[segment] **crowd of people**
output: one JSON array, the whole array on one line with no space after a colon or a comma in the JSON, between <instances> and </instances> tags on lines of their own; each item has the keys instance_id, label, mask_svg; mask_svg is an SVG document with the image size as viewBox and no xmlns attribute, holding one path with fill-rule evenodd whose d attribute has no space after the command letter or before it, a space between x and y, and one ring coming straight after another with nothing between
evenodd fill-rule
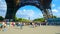
<instances>
[{"instance_id":1,"label":"crowd of people","mask_svg":"<svg viewBox=\"0 0 60 34\"><path fill-rule=\"evenodd\" d=\"M0 22L0 32L1 30L5 31L6 29L7 24L4 22Z\"/></svg>"},{"instance_id":2,"label":"crowd of people","mask_svg":"<svg viewBox=\"0 0 60 34\"><path fill-rule=\"evenodd\" d=\"M32 28L39 26L40 26L40 23L35 23L31 22L26 24L27 23L19 22L0 22L0 32L2 30L3 31L7 31L7 26L10 27L15 27L16 26L21 28L19 29L23 29L23 26L27 26L27 25L31 27Z\"/></svg>"}]
</instances>

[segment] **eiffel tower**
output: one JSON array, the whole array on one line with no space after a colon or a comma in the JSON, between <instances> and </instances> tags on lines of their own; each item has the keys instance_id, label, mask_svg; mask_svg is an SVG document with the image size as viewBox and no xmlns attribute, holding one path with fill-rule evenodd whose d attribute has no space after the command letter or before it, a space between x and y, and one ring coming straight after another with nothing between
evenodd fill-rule
<instances>
[{"instance_id":1,"label":"eiffel tower","mask_svg":"<svg viewBox=\"0 0 60 34\"><path fill-rule=\"evenodd\" d=\"M52 0L5 0L7 5L7 12L5 18L6 19L15 19L15 15L18 9L26 5L31 5L35 6L40 9L43 15L43 16L45 19L52 18L52 17L51 4Z\"/></svg>"}]
</instances>

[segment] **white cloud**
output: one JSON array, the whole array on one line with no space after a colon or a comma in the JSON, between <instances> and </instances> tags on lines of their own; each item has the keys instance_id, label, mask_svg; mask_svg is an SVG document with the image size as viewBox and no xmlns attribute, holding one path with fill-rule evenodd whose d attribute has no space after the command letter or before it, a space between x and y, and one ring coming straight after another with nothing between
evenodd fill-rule
<instances>
[{"instance_id":1,"label":"white cloud","mask_svg":"<svg viewBox=\"0 0 60 34\"><path fill-rule=\"evenodd\" d=\"M28 13L27 15L31 17L32 16L34 15L34 11L32 10L28 10L27 9Z\"/></svg>"},{"instance_id":2,"label":"white cloud","mask_svg":"<svg viewBox=\"0 0 60 34\"><path fill-rule=\"evenodd\" d=\"M60 10L60 7L57 8Z\"/></svg>"},{"instance_id":3,"label":"white cloud","mask_svg":"<svg viewBox=\"0 0 60 34\"><path fill-rule=\"evenodd\" d=\"M53 9L52 12L55 13L59 11L57 9Z\"/></svg>"},{"instance_id":4,"label":"white cloud","mask_svg":"<svg viewBox=\"0 0 60 34\"><path fill-rule=\"evenodd\" d=\"M34 15L34 11L33 10L29 10L23 9L25 10L18 10L17 15L23 15L31 17Z\"/></svg>"},{"instance_id":5,"label":"white cloud","mask_svg":"<svg viewBox=\"0 0 60 34\"><path fill-rule=\"evenodd\" d=\"M43 17L43 14L41 13L39 13L39 17Z\"/></svg>"},{"instance_id":6,"label":"white cloud","mask_svg":"<svg viewBox=\"0 0 60 34\"><path fill-rule=\"evenodd\" d=\"M52 4L52 7L55 7L55 4Z\"/></svg>"},{"instance_id":7,"label":"white cloud","mask_svg":"<svg viewBox=\"0 0 60 34\"><path fill-rule=\"evenodd\" d=\"M0 11L3 10L1 11L6 11L7 7L5 2L4 1L4 0L3 1L1 0L0 3Z\"/></svg>"},{"instance_id":8,"label":"white cloud","mask_svg":"<svg viewBox=\"0 0 60 34\"><path fill-rule=\"evenodd\" d=\"M5 0L0 0L0 16L6 17L5 16L7 8Z\"/></svg>"},{"instance_id":9,"label":"white cloud","mask_svg":"<svg viewBox=\"0 0 60 34\"><path fill-rule=\"evenodd\" d=\"M25 9L22 11L27 11Z\"/></svg>"},{"instance_id":10,"label":"white cloud","mask_svg":"<svg viewBox=\"0 0 60 34\"><path fill-rule=\"evenodd\" d=\"M57 17L60 17L60 14L58 14Z\"/></svg>"}]
</instances>

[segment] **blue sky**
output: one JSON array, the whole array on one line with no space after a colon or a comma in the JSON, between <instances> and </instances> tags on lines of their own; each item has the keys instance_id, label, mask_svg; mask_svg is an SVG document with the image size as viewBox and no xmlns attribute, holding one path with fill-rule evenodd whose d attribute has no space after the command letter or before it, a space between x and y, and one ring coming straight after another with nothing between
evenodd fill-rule
<instances>
[{"instance_id":1,"label":"blue sky","mask_svg":"<svg viewBox=\"0 0 60 34\"><path fill-rule=\"evenodd\" d=\"M43 15L42 13L37 7L29 5L26 5L26 6L19 8L19 9L16 14L16 17L21 18L27 18L28 20L29 16L31 20L32 20L36 18L40 18L44 16ZM60 0L53 0L52 3L52 9L53 15L58 16L56 17L60 17ZM0 0L0 16L1 16L5 17L7 8L5 1L6 0Z\"/></svg>"},{"instance_id":2,"label":"blue sky","mask_svg":"<svg viewBox=\"0 0 60 34\"><path fill-rule=\"evenodd\" d=\"M28 20L28 18L33 19L43 17L42 13L37 7L29 5L22 7L17 11L16 15L19 19L19 17L23 18L27 18Z\"/></svg>"}]
</instances>

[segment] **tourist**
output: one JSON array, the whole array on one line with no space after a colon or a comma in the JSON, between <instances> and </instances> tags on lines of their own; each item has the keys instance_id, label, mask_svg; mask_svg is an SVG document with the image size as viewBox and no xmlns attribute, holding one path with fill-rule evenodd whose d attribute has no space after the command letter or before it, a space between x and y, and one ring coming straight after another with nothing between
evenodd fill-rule
<instances>
[{"instance_id":1,"label":"tourist","mask_svg":"<svg viewBox=\"0 0 60 34\"><path fill-rule=\"evenodd\" d=\"M35 26L34 21L32 24L33 29Z\"/></svg>"},{"instance_id":2,"label":"tourist","mask_svg":"<svg viewBox=\"0 0 60 34\"><path fill-rule=\"evenodd\" d=\"M4 23L3 28L4 33L6 31L7 31L6 23Z\"/></svg>"},{"instance_id":3,"label":"tourist","mask_svg":"<svg viewBox=\"0 0 60 34\"><path fill-rule=\"evenodd\" d=\"M23 23L21 21L20 25L20 29L24 28L23 27Z\"/></svg>"},{"instance_id":4,"label":"tourist","mask_svg":"<svg viewBox=\"0 0 60 34\"><path fill-rule=\"evenodd\" d=\"M3 27L2 22L0 22L0 31L1 31Z\"/></svg>"}]
</instances>

